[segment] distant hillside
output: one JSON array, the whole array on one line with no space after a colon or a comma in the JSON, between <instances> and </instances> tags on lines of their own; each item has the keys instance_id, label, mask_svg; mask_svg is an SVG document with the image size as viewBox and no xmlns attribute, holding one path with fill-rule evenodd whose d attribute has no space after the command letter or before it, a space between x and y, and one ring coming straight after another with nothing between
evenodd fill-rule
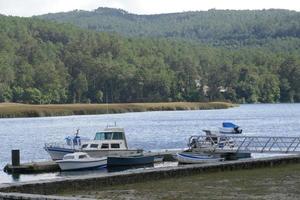
<instances>
[{"instance_id":1,"label":"distant hillside","mask_svg":"<svg viewBox=\"0 0 300 200\"><path fill-rule=\"evenodd\" d=\"M33 18L25 18L0 16L0 102L12 102L42 104L78 103L129 102L213 101L252 102L300 102L300 39L293 36L261 39L254 45L241 45L237 49L232 44L223 46L213 46L199 42L193 43L162 38L130 37L124 37L118 34L101 33L84 29L68 24L59 24L55 22ZM116 11L112 16L123 15L137 17L120 11ZM164 17L170 15L161 15L153 17L149 16L154 22L156 17ZM286 23L287 28L295 22ZM222 33L215 32L215 37ZM103 9L107 12L111 10Z\"/></svg>"},{"instance_id":2,"label":"distant hillside","mask_svg":"<svg viewBox=\"0 0 300 200\"><path fill-rule=\"evenodd\" d=\"M259 44L265 40L292 37L300 38L300 12L284 10L258 10L254 11L246 10L241 11L225 10L214 10L194 12L189 12L153 15L137 15L129 13L123 10L107 8L99 8L93 11L75 11L63 13L49 14L38 17L59 22L70 23L86 29L94 30L102 32L115 32L127 36L135 36L158 37L173 38L189 40L195 40L214 44L215 45L240 45Z\"/></svg>"}]
</instances>

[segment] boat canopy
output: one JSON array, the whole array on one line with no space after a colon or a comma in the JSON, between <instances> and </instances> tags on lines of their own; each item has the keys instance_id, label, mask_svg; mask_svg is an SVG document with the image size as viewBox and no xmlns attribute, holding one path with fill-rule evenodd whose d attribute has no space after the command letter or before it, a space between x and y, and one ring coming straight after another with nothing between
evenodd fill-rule
<instances>
[{"instance_id":1,"label":"boat canopy","mask_svg":"<svg viewBox=\"0 0 300 200\"><path fill-rule=\"evenodd\" d=\"M230 122L223 122L222 126L223 124L223 128L235 128L240 127Z\"/></svg>"}]
</instances>

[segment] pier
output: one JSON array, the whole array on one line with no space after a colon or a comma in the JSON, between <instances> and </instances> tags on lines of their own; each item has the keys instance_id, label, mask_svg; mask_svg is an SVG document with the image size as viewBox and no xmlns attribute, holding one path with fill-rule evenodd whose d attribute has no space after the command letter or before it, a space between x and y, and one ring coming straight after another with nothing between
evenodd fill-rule
<instances>
[{"instance_id":1,"label":"pier","mask_svg":"<svg viewBox=\"0 0 300 200\"><path fill-rule=\"evenodd\" d=\"M209 135L191 136L189 139L189 146L194 149L198 151L206 152L211 153L283 153L300 154L300 137L288 137L252 136L245 136L227 135Z\"/></svg>"},{"instance_id":2,"label":"pier","mask_svg":"<svg viewBox=\"0 0 300 200\"><path fill-rule=\"evenodd\" d=\"M11 164L7 164L4 168L4 172L11 174L13 173L22 174L40 173L51 172L56 172L60 170L59 166L54 162L56 161L41 161L37 162L34 162L24 163L16 166Z\"/></svg>"},{"instance_id":3,"label":"pier","mask_svg":"<svg viewBox=\"0 0 300 200\"><path fill-rule=\"evenodd\" d=\"M86 190L91 189L100 190L104 186L127 184L131 183L170 178L187 176L196 174L237 170L270 167L287 164L300 163L300 155L285 155L287 156L252 159L245 159L233 161L228 161L216 163L212 163L171 167L151 169L135 170L131 170L123 172L118 172L109 174L89 175L74 177L67 177L49 180L37 181L22 183L0 184L0 198L5 199L9 194L11 199L38 199L37 195L47 195L46 199L55 199L52 195L67 191ZM27 195L26 198L22 198L20 193L25 193L24 196ZM19 193L15 195L14 193Z\"/></svg>"},{"instance_id":4,"label":"pier","mask_svg":"<svg viewBox=\"0 0 300 200\"><path fill-rule=\"evenodd\" d=\"M15 174L13 173L20 174L29 174L38 173L55 172L59 172L60 170L59 166L58 165L55 161L38 161L34 162L20 163L20 158L19 151L12 150L12 164L8 164L4 167L3 171L10 174ZM163 157L163 161L176 161L174 157L172 156L174 155L178 152L183 151L183 149L163 149L165 150L147 151L143 155L150 156L161 156Z\"/></svg>"}]
</instances>

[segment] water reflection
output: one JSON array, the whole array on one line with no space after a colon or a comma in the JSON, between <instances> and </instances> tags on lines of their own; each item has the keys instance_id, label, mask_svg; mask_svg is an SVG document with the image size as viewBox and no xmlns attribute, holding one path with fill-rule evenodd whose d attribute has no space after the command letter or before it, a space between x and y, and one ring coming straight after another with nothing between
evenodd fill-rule
<instances>
[{"instance_id":1,"label":"water reflection","mask_svg":"<svg viewBox=\"0 0 300 200\"><path fill-rule=\"evenodd\" d=\"M154 167L154 166L153 162L152 164L143 165L131 166L118 166L110 167L106 170L110 173L115 172L119 172L129 170L142 169Z\"/></svg>"},{"instance_id":2,"label":"water reflection","mask_svg":"<svg viewBox=\"0 0 300 200\"><path fill-rule=\"evenodd\" d=\"M59 178L60 177L75 176L84 175L103 174L107 174L108 171L107 168L99 168L97 169L83 170L67 171L62 171L58 173Z\"/></svg>"},{"instance_id":3,"label":"water reflection","mask_svg":"<svg viewBox=\"0 0 300 200\"><path fill-rule=\"evenodd\" d=\"M16 182L20 181L20 174L13 174L15 173L11 174L12 179L15 183Z\"/></svg>"}]
</instances>

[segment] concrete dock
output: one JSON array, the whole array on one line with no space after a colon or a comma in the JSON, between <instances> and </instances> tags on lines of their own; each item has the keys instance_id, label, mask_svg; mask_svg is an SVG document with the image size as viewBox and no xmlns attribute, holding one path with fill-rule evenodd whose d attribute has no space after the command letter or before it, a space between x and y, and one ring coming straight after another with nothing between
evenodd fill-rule
<instances>
[{"instance_id":1,"label":"concrete dock","mask_svg":"<svg viewBox=\"0 0 300 200\"><path fill-rule=\"evenodd\" d=\"M52 198L51 194L61 193L67 190L69 191L94 189L97 190L101 189L101 187L119 184L124 184L140 182L151 180L157 180L161 179L186 176L210 172L228 171L246 169L269 167L286 164L296 163L300 163L300 155L285 155L287 156L252 159L245 159L233 161L228 161L216 163L178 166L173 167L146 169L132 170L121 172L107 174L91 175L72 177L66 177L57 179L19 183L4 184L0 185L0 196L6 195L16 193L24 193L38 195L50 195L48 199ZM18 197L14 198L10 197L12 199L21 199Z\"/></svg>"},{"instance_id":2,"label":"concrete dock","mask_svg":"<svg viewBox=\"0 0 300 200\"><path fill-rule=\"evenodd\" d=\"M58 165L55 161L36 161L38 162L18 163L18 165L8 164L4 167L3 171L10 174L16 173L17 174L24 174L41 173L52 172L56 172L60 171L60 169ZM144 155L149 156L163 156L163 160L166 161L176 161L176 159L172 156L179 152L183 150L179 149L174 149L172 150L167 150L153 151L148 151L144 153Z\"/></svg>"},{"instance_id":3,"label":"concrete dock","mask_svg":"<svg viewBox=\"0 0 300 200\"><path fill-rule=\"evenodd\" d=\"M4 168L4 172L9 173L27 174L34 173L39 173L52 172L56 172L60 170L59 166L53 161L38 161L40 162L36 162L24 163L17 166L14 166L10 164L7 164Z\"/></svg>"}]
</instances>

